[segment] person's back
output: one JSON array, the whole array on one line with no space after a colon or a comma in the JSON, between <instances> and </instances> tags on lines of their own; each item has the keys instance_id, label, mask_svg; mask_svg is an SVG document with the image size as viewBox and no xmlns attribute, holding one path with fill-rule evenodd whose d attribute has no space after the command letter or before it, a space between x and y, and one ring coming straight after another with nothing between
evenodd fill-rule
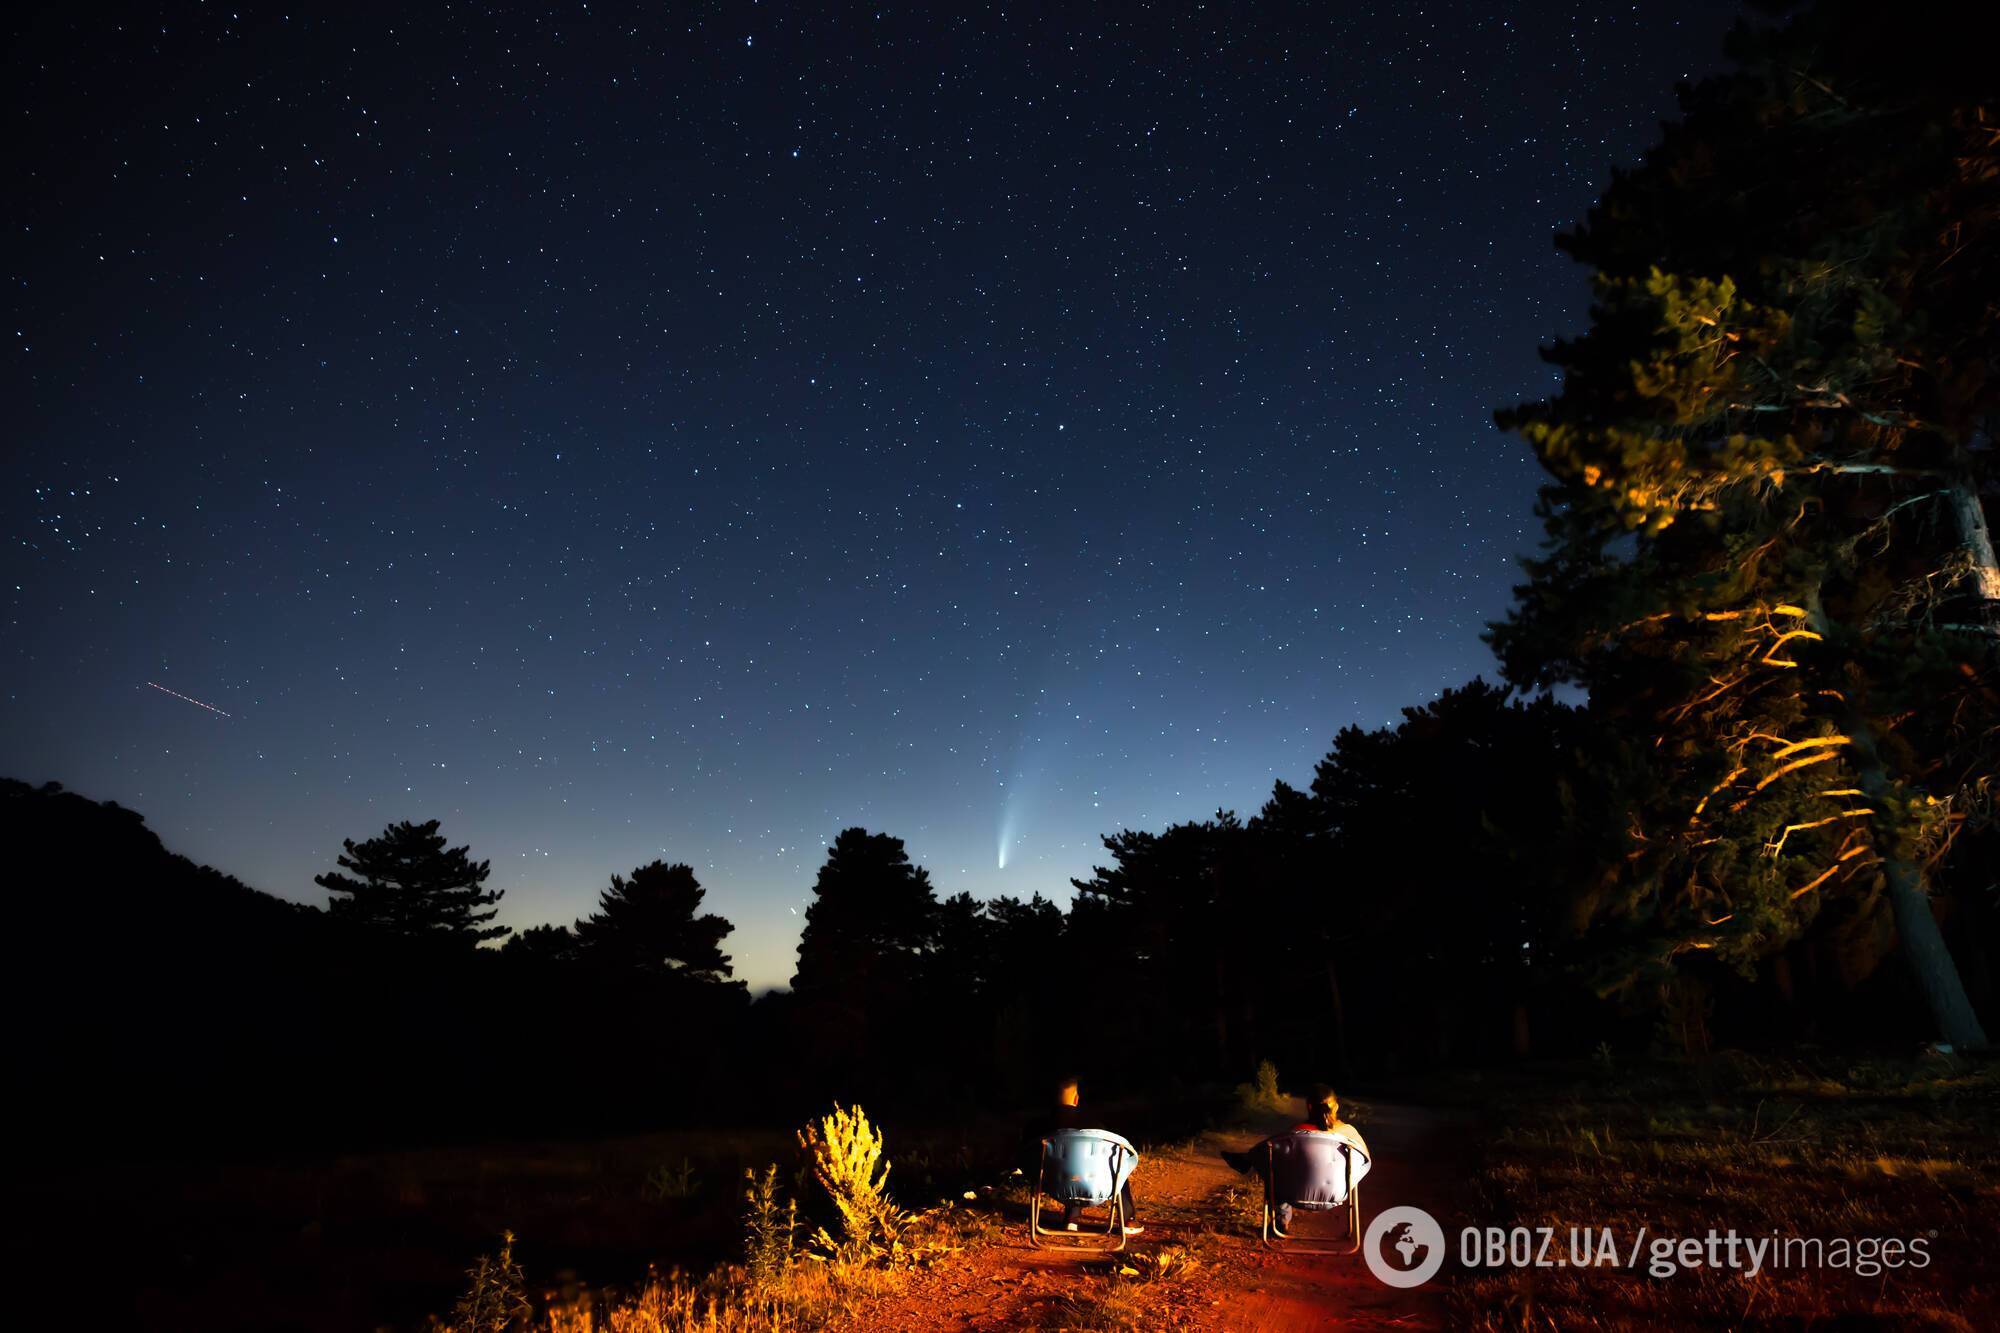
<instances>
[{"instance_id":1,"label":"person's back","mask_svg":"<svg viewBox=\"0 0 2000 1333\"><path fill-rule=\"evenodd\" d=\"M1080 1109L1080 1086L1077 1078L1067 1077L1058 1082L1055 1104L1028 1123L1023 1132L1023 1146L1028 1156L1025 1172L1031 1189L1036 1188L1042 1165L1042 1143L1051 1135L1060 1131L1105 1128L1089 1120ZM1065 1214L1066 1227L1074 1231L1082 1212L1081 1204L1067 1204ZM1121 1191L1127 1218L1131 1218L1135 1210L1135 1202L1128 1179ZM1128 1220L1126 1234L1136 1234L1144 1228Z\"/></svg>"},{"instance_id":2,"label":"person's back","mask_svg":"<svg viewBox=\"0 0 2000 1333\"><path fill-rule=\"evenodd\" d=\"M1339 1118L1337 1111L1328 1117L1328 1123L1323 1125L1312 1123L1303 1124L1298 1128L1334 1134L1349 1143L1366 1158L1371 1155L1359 1130L1351 1123Z\"/></svg>"},{"instance_id":3,"label":"person's back","mask_svg":"<svg viewBox=\"0 0 2000 1333\"><path fill-rule=\"evenodd\" d=\"M1366 1157L1368 1153L1365 1141L1356 1127L1339 1116L1339 1101L1333 1090L1325 1085L1316 1085L1305 1098L1305 1117L1287 1132L1294 1133L1332 1133L1350 1143Z\"/></svg>"},{"instance_id":4,"label":"person's back","mask_svg":"<svg viewBox=\"0 0 2000 1333\"><path fill-rule=\"evenodd\" d=\"M1286 1131L1285 1135L1304 1133L1331 1134L1351 1145L1361 1158L1363 1170L1371 1156L1365 1142L1357 1127L1339 1117L1339 1101L1333 1090L1325 1085L1316 1085L1306 1097L1304 1118ZM1224 1150L1221 1154L1228 1165L1243 1174L1259 1174L1267 1157L1266 1147L1281 1135L1273 1135L1242 1152ZM1281 1202L1277 1211L1280 1230L1290 1225L1291 1207Z\"/></svg>"}]
</instances>

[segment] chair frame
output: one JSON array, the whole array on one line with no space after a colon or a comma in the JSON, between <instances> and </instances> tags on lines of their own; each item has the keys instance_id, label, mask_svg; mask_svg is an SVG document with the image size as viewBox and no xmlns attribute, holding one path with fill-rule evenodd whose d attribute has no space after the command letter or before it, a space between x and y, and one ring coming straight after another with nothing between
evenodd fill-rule
<instances>
[{"instance_id":1,"label":"chair frame","mask_svg":"<svg viewBox=\"0 0 2000 1333\"><path fill-rule=\"evenodd\" d=\"M1337 1211L1346 1217L1347 1239L1353 1243L1342 1248L1341 1244L1299 1240L1278 1229L1276 1222L1277 1207L1282 1202L1292 1203L1295 1210L1300 1206L1292 1201L1281 1201L1276 1198L1274 1149L1267 1140L1264 1179L1265 1184L1261 1243L1267 1249L1309 1254L1350 1255L1357 1253L1361 1246L1361 1216L1358 1185L1353 1178L1354 1147L1344 1141L1338 1144L1347 1179L1346 1202L1333 1210L1309 1210L1314 1211Z\"/></svg>"},{"instance_id":2,"label":"chair frame","mask_svg":"<svg viewBox=\"0 0 2000 1333\"><path fill-rule=\"evenodd\" d=\"M1090 1251L1108 1253L1122 1251L1126 1245L1128 1220L1124 1205L1124 1183L1120 1179L1120 1167L1123 1157L1131 1151L1119 1143L1111 1144L1112 1179L1117 1182L1107 1203L1110 1211L1103 1239L1087 1238L1080 1232L1071 1234L1067 1229L1049 1230L1040 1226L1046 1169L1052 1136L1041 1139L1041 1152L1036 1176L1030 1193L1028 1237L1031 1247Z\"/></svg>"}]
</instances>

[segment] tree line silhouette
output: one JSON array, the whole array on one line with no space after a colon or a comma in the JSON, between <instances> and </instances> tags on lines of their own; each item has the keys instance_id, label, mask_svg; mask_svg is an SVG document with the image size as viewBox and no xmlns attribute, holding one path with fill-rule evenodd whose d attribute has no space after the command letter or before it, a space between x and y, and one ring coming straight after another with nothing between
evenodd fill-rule
<instances>
[{"instance_id":1,"label":"tree line silhouette","mask_svg":"<svg viewBox=\"0 0 2000 1333\"><path fill-rule=\"evenodd\" d=\"M298 1136L328 1144L606 1130L761 1114L779 1118L835 1097L947 1115L1031 1101L1054 1068L1088 1067L1101 1091L1166 1096L1240 1081L1264 1058L1284 1069L1353 1079L1619 1048L1819 1040L1907 1045L1929 1033L1920 997L1881 928L1809 931L1753 968L1681 965L1668 985L1605 986L1604 961L1625 943L1582 909L1619 843L1612 793L1588 781L1609 744L1587 710L1473 681L1377 730L1344 729L1305 787L1278 782L1260 811L1113 835L1066 911L1048 898L940 896L897 837L856 828L838 834L814 882L791 988L752 1000L723 947L731 930L688 865L655 862L612 876L588 916L515 933L495 924L487 867L429 823L398 823L339 852L325 910L288 903L167 852L134 811L11 780L0 791L9 845L29 851L27 995L40 1106L70 1132L109 1125L124 1139L247 1143ZM1991 905L1968 885L1951 935L1981 1004L1990 992Z\"/></svg>"}]
</instances>

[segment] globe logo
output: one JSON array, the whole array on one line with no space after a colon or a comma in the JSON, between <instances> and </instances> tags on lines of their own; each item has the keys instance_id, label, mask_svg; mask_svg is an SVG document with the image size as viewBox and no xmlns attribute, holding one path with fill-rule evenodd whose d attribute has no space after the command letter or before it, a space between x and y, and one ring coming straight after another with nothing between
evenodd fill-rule
<instances>
[{"instance_id":1,"label":"globe logo","mask_svg":"<svg viewBox=\"0 0 2000 1333\"><path fill-rule=\"evenodd\" d=\"M1440 1224L1425 1210L1407 1205L1386 1209L1371 1220L1364 1236L1363 1255L1370 1272L1385 1285L1398 1288L1414 1288L1433 1278L1441 1267L1445 1256L1445 1238Z\"/></svg>"}]
</instances>

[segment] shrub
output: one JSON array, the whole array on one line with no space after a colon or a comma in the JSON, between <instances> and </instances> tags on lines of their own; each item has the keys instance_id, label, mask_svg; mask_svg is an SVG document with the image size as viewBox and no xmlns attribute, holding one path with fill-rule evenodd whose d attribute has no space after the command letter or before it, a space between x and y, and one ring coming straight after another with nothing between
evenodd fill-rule
<instances>
[{"instance_id":1,"label":"shrub","mask_svg":"<svg viewBox=\"0 0 2000 1333\"><path fill-rule=\"evenodd\" d=\"M1245 1113L1251 1114L1287 1110L1288 1100L1280 1089L1276 1066L1267 1059L1259 1062L1252 1082L1238 1085L1236 1091L1238 1100Z\"/></svg>"},{"instance_id":2,"label":"shrub","mask_svg":"<svg viewBox=\"0 0 2000 1333\"><path fill-rule=\"evenodd\" d=\"M997 1225L988 1216L947 1203L906 1214L887 1199L883 1138L861 1109L836 1106L832 1114L809 1124L797 1134L810 1170L838 1209L842 1237L837 1241L821 1226L812 1238L819 1264L796 1265L797 1200L782 1200L778 1166L744 1172L745 1265L722 1267L702 1278L653 1272L642 1287L620 1291L576 1289L559 1298L551 1294L545 1319L532 1323L520 1268L512 1262L512 1233L497 1259L482 1259L469 1273L473 1287L438 1333L675 1333L796 1333L853 1318L865 1303L900 1289L912 1269L933 1265L962 1252L968 1241L990 1241Z\"/></svg>"},{"instance_id":3,"label":"shrub","mask_svg":"<svg viewBox=\"0 0 2000 1333\"><path fill-rule=\"evenodd\" d=\"M684 1156L677 1167L663 1163L655 1167L648 1177L646 1184L649 1197L660 1202L693 1198L698 1191L698 1180L690 1160Z\"/></svg>"},{"instance_id":4,"label":"shrub","mask_svg":"<svg viewBox=\"0 0 2000 1333\"><path fill-rule=\"evenodd\" d=\"M506 1333L518 1327L525 1327L531 1313L522 1270L513 1258L514 1232L503 1232L503 1243L497 1255L481 1255L467 1273L469 1287L454 1308L449 1327L453 1333Z\"/></svg>"},{"instance_id":5,"label":"shrub","mask_svg":"<svg viewBox=\"0 0 2000 1333\"><path fill-rule=\"evenodd\" d=\"M745 1190L746 1268L753 1287L761 1289L782 1278L792 1264L797 1220L797 1200L787 1200L782 1209L778 1205L778 1169L774 1163L761 1174L750 1168L745 1169Z\"/></svg>"},{"instance_id":6,"label":"shrub","mask_svg":"<svg viewBox=\"0 0 2000 1333\"><path fill-rule=\"evenodd\" d=\"M891 1249L904 1217L885 1194L889 1165L882 1161L883 1139L861 1108L845 1109L836 1103L833 1113L809 1124L797 1134L801 1146L806 1152L815 1177L830 1198L840 1217L842 1235L837 1241L822 1227L815 1232L814 1242L824 1256L858 1261Z\"/></svg>"}]
</instances>

